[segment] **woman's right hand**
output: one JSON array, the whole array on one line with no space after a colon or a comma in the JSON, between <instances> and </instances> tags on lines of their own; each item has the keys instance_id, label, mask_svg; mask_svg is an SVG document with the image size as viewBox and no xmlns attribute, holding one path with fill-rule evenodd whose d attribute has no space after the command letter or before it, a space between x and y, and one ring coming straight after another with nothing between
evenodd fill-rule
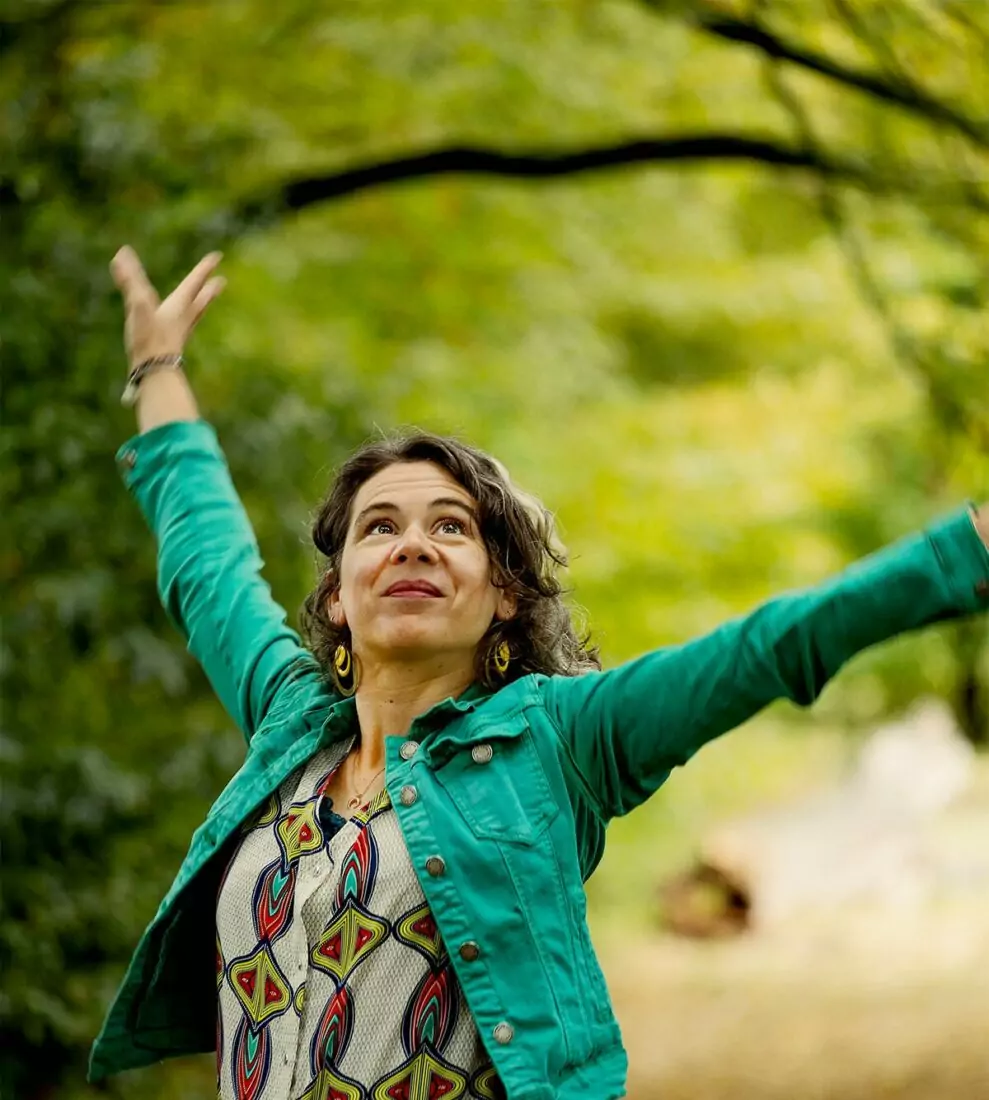
<instances>
[{"instance_id":1,"label":"woman's right hand","mask_svg":"<svg viewBox=\"0 0 989 1100\"><path fill-rule=\"evenodd\" d=\"M130 369L149 358L182 354L188 337L208 306L222 291L227 282L221 277L211 277L222 258L222 252L207 253L163 302L150 282L136 253L130 246L123 246L109 264L112 276L123 297L125 309L124 341Z\"/></svg>"}]
</instances>

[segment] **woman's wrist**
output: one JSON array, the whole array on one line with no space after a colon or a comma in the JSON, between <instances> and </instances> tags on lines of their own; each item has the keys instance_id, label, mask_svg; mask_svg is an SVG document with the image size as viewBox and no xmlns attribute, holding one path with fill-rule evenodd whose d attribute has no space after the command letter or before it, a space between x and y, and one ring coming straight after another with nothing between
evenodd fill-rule
<instances>
[{"instance_id":1,"label":"woman's wrist","mask_svg":"<svg viewBox=\"0 0 989 1100\"><path fill-rule=\"evenodd\" d=\"M182 353L171 353L162 355L150 356L132 365L121 399L122 404L126 407L131 407L136 404L142 382L152 374L162 370L182 368L184 364Z\"/></svg>"},{"instance_id":2,"label":"woman's wrist","mask_svg":"<svg viewBox=\"0 0 989 1100\"><path fill-rule=\"evenodd\" d=\"M181 369L173 368L150 374L141 381L136 404L138 427L142 433L170 422L196 420L200 418L198 406L187 378Z\"/></svg>"}]
</instances>

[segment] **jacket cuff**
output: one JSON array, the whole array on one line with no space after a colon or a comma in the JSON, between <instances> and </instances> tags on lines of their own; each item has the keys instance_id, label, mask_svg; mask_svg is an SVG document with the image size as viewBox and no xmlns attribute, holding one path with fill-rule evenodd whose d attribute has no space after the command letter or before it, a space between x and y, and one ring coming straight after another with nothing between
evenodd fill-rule
<instances>
[{"instance_id":1,"label":"jacket cuff","mask_svg":"<svg viewBox=\"0 0 989 1100\"><path fill-rule=\"evenodd\" d=\"M989 552L973 522L972 508L970 507L953 514L928 529L927 533L941 567L946 587L952 602L963 614L989 610Z\"/></svg>"},{"instance_id":2,"label":"jacket cuff","mask_svg":"<svg viewBox=\"0 0 989 1100\"><path fill-rule=\"evenodd\" d=\"M192 421L175 421L164 424L131 438L118 449L115 458L118 469L127 488L136 493L170 461L180 456L191 455L225 460L214 430L204 419Z\"/></svg>"},{"instance_id":3,"label":"jacket cuff","mask_svg":"<svg viewBox=\"0 0 989 1100\"><path fill-rule=\"evenodd\" d=\"M187 480L190 461L194 470L200 462L212 467L228 479L226 460L212 426L202 419L193 421L177 421L164 424L134 437L121 446L116 455L117 466L125 485L135 499L152 530L157 533L159 510L162 498L177 482L182 483Z\"/></svg>"}]
</instances>

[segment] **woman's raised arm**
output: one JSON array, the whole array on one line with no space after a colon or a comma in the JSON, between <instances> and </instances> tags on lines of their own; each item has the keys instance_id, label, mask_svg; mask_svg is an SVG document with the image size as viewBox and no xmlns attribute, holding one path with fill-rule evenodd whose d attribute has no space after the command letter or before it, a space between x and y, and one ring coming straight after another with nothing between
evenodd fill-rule
<instances>
[{"instance_id":1,"label":"woman's raised arm","mask_svg":"<svg viewBox=\"0 0 989 1100\"><path fill-rule=\"evenodd\" d=\"M261 574L262 562L251 525L238 496L212 428L201 420L190 386L181 369L172 366L147 373L138 385L136 404L140 434L122 446L116 457L126 484L134 494L158 542L158 588L164 606L208 676L216 692L249 741L278 693L289 683L312 683L319 676L317 665L285 622L285 612L274 600ZM221 257L216 252L204 258L162 303L132 249L123 248L110 266L125 303L125 343L131 371L152 358L172 361L181 354L189 335L211 301L223 290L223 280L212 275Z\"/></svg>"},{"instance_id":2,"label":"woman's raised arm","mask_svg":"<svg viewBox=\"0 0 989 1100\"><path fill-rule=\"evenodd\" d=\"M984 516L961 511L923 533L907 538L861 561L815 588L783 595L693 641L655 651L612 670L572 678L552 677L541 683L546 708L602 816L608 818L628 812L651 795L675 767L683 764L708 741L738 726L776 699L785 698L804 706L813 702L840 668L858 652L904 632L989 609L989 532L984 532Z\"/></svg>"}]
</instances>

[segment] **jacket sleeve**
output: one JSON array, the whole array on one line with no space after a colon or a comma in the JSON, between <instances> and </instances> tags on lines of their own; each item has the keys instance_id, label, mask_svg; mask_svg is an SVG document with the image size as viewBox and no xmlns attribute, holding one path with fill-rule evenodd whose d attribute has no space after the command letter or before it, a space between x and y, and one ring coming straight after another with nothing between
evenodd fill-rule
<instances>
[{"instance_id":1,"label":"jacket sleeve","mask_svg":"<svg viewBox=\"0 0 989 1100\"><path fill-rule=\"evenodd\" d=\"M134 438L120 448L116 459L128 489L133 493L158 542L158 591L167 612L186 640L190 651L201 664L220 699L249 742L277 694L286 684L319 677L319 669L295 632L286 625L286 612L276 603L260 574L263 564L251 525L236 491L213 429L202 420L168 423Z\"/></svg>"},{"instance_id":2,"label":"jacket sleeve","mask_svg":"<svg viewBox=\"0 0 989 1100\"><path fill-rule=\"evenodd\" d=\"M819 586L779 597L693 641L658 650L609 671L574 677L550 677L540 682L546 709L604 819L627 812L653 794L675 766L682 765L708 741L738 726L776 699L785 698L805 707L817 698L830 678L856 653L901 633L989 608L989 554L967 512L958 512L922 534L912 536L858 562Z\"/></svg>"}]
</instances>

